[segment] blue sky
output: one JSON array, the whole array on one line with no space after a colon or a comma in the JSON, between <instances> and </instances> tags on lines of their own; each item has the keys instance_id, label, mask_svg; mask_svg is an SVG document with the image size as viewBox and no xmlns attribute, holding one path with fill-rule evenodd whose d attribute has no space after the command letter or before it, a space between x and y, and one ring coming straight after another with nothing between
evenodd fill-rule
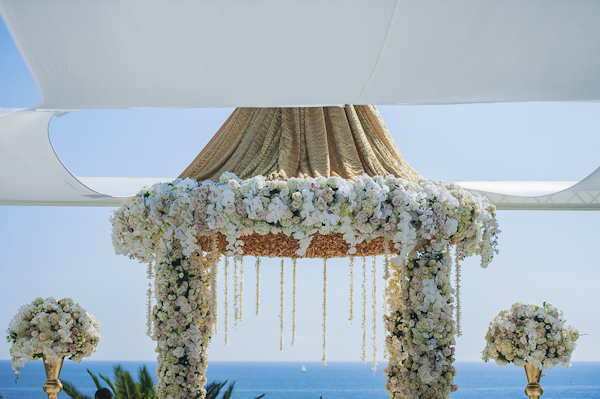
<instances>
[{"instance_id":1,"label":"blue sky","mask_svg":"<svg viewBox=\"0 0 600 399\"><path fill-rule=\"evenodd\" d=\"M110 208L0 206L0 325L7 325L17 308L39 296L72 297L102 322L103 337L94 360L154 360L154 344L145 334L145 266L114 253L110 238ZM600 165L599 151L600 103L512 103L433 106L386 106L378 107L405 159L425 177L442 180L581 180ZM600 360L600 347L593 342L600 333L600 323L595 305L600 302L600 268L597 251L600 240L600 212L500 211L500 254L487 269L481 269L476 258L463 263L462 298L464 335L457 342L457 360L479 360L487 324L499 311L518 301L540 304L546 300L565 312L568 321L584 333L572 360ZM52 120L49 134L59 156L74 176L174 177L187 167L229 115L233 109L180 109L176 110L98 110L74 112ZM322 261L301 261L298 265L297 345L291 348L291 263L286 264L286 309L285 350L279 353L279 260L265 260L262 267L261 314L254 316L254 258L246 258L244 317L237 332L231 329L230 346L223 346L222 322L209 350L209 360L290 360L319 361L321 356ZM346 260L330 261L328 304L328 360L359 360L361 340L359 284L355 289L355 325L348 325L348 269ZM31 107L39 103L41 95L4 25L0 23L0 108ZM383 331L378 317L379 358L383 357ZM9 344L1 342L0 359L9 359ZM373 358L370 345L367 358ZM358 282L358 264L354 271Z\"/></svg>"}]
</instances>

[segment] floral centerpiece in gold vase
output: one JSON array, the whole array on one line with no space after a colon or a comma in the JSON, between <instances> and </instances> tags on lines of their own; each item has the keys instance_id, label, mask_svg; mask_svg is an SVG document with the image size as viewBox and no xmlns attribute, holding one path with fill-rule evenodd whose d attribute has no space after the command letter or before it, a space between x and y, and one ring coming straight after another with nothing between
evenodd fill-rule
<instances>
[{"instance_id":1,"label":"floral centerpiece in gold vase","mask_svg":"<svg viewBox=\"0 0 600 399\"><path fill-rule=\"evenodd\" d=\"M80 362L83 357L88 357L96 351L100 336L100 324L96 319L78 304L68 297L57 301L51 297L46 299L38 298L31 303L22 306L14 316L7 331L8 335L8 342L13 342L10 350L12 367L16 375L20 374L20 369L26 362L43 358L47 379L43 388L50 398L56 398L63 386L58 379L64 359L70 356L70 360Z\"/></svg>"},{"instance_id":2,"label":"floral centerpiece in gold vase","mask_svg":"<svg viewBox=\"0 0 600 399\"><path fill-rule=\"evenodd\" d=\"M544 389L539 385L542 369L548 370L559 364L569 368L572 353L576 346L575 342L579 337L579 331L566 324L563 314L549 304L544 302L543 306L528 305L519 302L512 305L511 309L501 311L490 324L486 336L486 346L482 353L482 359L486 362L492 359L502 366L512 362L516 367L525 367L528 383L524 393L531 398L539 398L542 394Z\"/></svg>"}]
</instances>

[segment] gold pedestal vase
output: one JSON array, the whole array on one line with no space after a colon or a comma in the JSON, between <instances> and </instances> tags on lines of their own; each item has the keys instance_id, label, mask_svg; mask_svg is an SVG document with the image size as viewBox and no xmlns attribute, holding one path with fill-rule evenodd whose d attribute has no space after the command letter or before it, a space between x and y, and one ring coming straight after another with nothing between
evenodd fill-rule
<instances>
[{"instance_id":1,"label":"gold pedestal vase","mask_svg":"<svg viewBox=\"0 0 600 399\"><path fill-rule=\"evenodd\" d=\"M529 362L524 366L526 374L528 380L528 384L525 390L526 395L532 399L536 399L540 397L543 393L543 389L539 383L541 376L541 371L533 366L533 363Z\"/></svg>"},{"instance_id":2,"label":"gold pedestal vase","mask_svg":"<svg viewBox=\"0 0 600 399\"><path fill-rule=\"evenodd\" d=\"M43 358L44 364L47 380L44 385L43 389L47 394L49 399L56 399L59 392L62 390L63 386L58 378L60 374L64 359L64 357L59 360L46 363L46 357L44 354Z\"/></svg>"}]
</instances>

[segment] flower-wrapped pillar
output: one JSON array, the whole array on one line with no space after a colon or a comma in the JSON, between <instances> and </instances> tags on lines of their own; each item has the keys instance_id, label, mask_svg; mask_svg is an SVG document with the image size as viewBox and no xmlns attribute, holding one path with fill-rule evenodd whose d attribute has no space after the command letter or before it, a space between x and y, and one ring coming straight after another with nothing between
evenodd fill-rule
<instances>
[{"instance_id":1,"label":"flower-wrapped pillar","mask_svg":"<svg viewBox=\"0 0 600 399\"><path fill-rule=\"evenodd\" d=\"M418 251L414 250L410 253L407 261L402 261L400 257L393 259L389 280L386 288L390 312L385 319L385 324L389 334L386 338L386 345L389 355L389 362L386 370L387 378L386 389L392 398L447 398L450 392L456 391L457 386L452 384L456 371L452 365L454 358L455 330L453 290L450 283L451 261L447 251L443 252L437 251L427 242L422 242Z\"/></svg>"},{"instance_id":2,"label":"flower-wrapped pillar","mask_svg":"<svg viewBox=\"0 0 600 399\"><path fill-rule=\"evenodd\" d=\"M195 252L188 256L184 256L180 248L166 252L158 261L156 279L156 304L153 310L152 318L154 325L153 340L157 341L158 362L157 371L158 378L157 391L160 398L204 398L206 394L205 390L207 363L207 349L211 336L213 324L213 317L210 312L211 305L210 276L210 260Z\"/></svg>"}]
</instances>

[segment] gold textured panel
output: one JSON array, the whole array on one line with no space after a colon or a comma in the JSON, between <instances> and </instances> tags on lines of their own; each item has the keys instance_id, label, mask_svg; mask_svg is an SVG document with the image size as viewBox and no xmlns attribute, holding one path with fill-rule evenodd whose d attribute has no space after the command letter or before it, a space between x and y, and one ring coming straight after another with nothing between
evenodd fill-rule
<instances>
[{"instance_id":1,"label":"gold textured panel","mask_svg":"<svg viewBox=\"0 0 600 399\"><path fill-rule=\"evenodd\" d=\"M422 177L405 162L375 106L369 105L347 105L343 107L273 108L237 108L198 156L179 177L184 178L188 177L198 180L217 180L223 172L234 172L239 178L247 179L261 174L270 180L286 180L292 177L338 176L352 181L364 174L385 176L392 175L416 182Z\"/></svg>"}]
</instances>

